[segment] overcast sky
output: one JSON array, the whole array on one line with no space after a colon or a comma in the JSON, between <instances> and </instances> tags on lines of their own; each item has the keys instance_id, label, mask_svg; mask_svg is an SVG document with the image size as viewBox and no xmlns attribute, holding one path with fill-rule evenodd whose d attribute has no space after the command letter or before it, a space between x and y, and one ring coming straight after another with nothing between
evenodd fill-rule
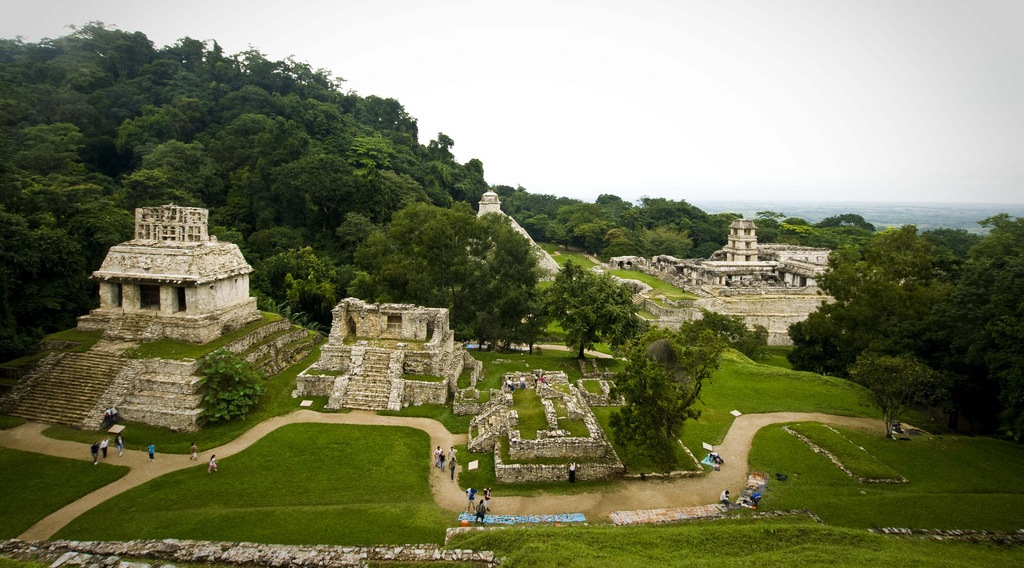
<instances>
[{"instance_id":1,"label":"overcast sky","mask_svg":"<svg viewBox=\"0 0 1024 568\"><path fill-rule=\"evenodd\" d=\"M159 48L183 37L218 41L229 54L255 47L273 60L291 56L344 79L346 90L398 99L418 122L421 142L426 143L440 131L454 139L457 160L482 159L487 182L592 201L601 192L633 200L645 195L687 200L773 198L778 200L1024 203L1024 1L964 0L561 1L557 0L435 0L235 1L6 0L0 23L0 37L32 41L69 34L67 26L97 21L146 34Z\"/></svg>"}]
</instances>

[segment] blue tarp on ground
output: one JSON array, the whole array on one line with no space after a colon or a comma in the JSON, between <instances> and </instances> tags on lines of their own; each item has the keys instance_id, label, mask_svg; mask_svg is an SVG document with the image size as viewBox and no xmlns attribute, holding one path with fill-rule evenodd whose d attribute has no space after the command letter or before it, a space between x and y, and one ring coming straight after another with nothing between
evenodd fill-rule
<instances>
[{"instance_id":1,"label":"blue tarp on ground","mask_svg":"<svg viewBox=\"0 0 1024 568\"><path fill-rule=\"evenodd\" d=\"M574 513L570 514L536 515L486 515L482 524L506 524L529 523L563 523L586 522L584 515L580 513ZM459 515L459 521L465 520L473 523L477 520L474 514L464 512Z\"/></svg>"}]
</instances>

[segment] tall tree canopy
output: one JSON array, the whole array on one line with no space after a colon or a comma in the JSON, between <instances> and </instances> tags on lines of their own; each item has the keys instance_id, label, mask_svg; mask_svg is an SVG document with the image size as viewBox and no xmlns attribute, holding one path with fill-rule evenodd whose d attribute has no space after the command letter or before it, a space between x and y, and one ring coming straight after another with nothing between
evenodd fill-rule
<instances>
[{"instance_id":1,"label":"tall tree canopy","mask_svg":"<svg viewBox=\"0 0 1024 568\"><path fill-rule=\"evenodd\" d=\"M623 445L633 448L664 470L671 470L676 464L676 442L685 420L699 418L701 412L694 407L700 397L703 385L718 367L720 354L727 344L713 332L688 323L677 332L662 328L653 328L630 344L626 368L617 377L612 395L623 398L624 404L620 410L612 415L611 422L616 440Z\"/></svg>"},{"instance_id":2,"label":"tall tree canopy","mask_svg":"<svg viewBox=\"0 0 1024 568\"><path fill-rule=\"evenodd\" d=\"M596 342L605 340L614 345L623 345L641 330L643 323L637 314L638 310L632 299L632 293L629 288L618 283L608 274L598 274L583 268L570 260L562 268L545 294L545 304L548 315L559 322L566 335L566 344L576 350L580 359L585 358L585 351L592 348Z\"/></svg>"}]
</instances>

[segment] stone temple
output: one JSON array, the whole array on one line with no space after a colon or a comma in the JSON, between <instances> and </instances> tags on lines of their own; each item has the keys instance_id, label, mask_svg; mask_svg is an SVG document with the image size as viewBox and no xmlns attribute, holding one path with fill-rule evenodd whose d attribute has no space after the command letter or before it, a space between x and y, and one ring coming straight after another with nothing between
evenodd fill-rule
<instances>
[{"instance_id":1,"label":"stone temple","mask_svg":"<svg viewBox=\"0 0 1024 568\"><path fill-rule=\"evenodd\" d=\"M487 191L482 197L479 203L478 214L478 218L488 214L497 214L505 217L509 220L512 227L516 231L529 241L538 259L538 265L542 272L549 278L556 274L560 269L557 263L550 255L550 254L539 246L528 233L528 232L519 225L514 218L508 216L501 209L500 200L498 194L493 191Z\"/></svg>"},{"instance_id":2,"label":"stone temple","mask_svg":"<svg viewBox=\"0 0 1024 568\"><path fill-rule=\"evenodd\" d=\"M607 264L607 268L634 270L650 274L698 296L697 300L675 302L674 306L664 300L657 302L646 296L641 307L659 317L657 323L671 326L700 317L700 309L742 317L748 326L763 325L769 332L768 342L771 346L792 344L788 334L788 325L803 320L829 298L821 294L816 281L826 268L831 250L783 244L761 244L757 242L756 227L752 220L738 219L731 223L727 245L707 259L679 259L665 254L648 259L630 256L614 257ZM630 281L640 296L644 296L650 287L638 281Z\"/></svg>"},{"instance_id":3,"label":"stone temple","mask_svg":"<svg viewBox=\"0 0 1024 568\"><path fill-rule=\"evenodd\" d=\"M249 274L253 271L235 244L219 242L207 232L208 213L206 209L167 205L136 209L135 239L111 248L99 269L93 273L93 278L99 281L100 307L79 318L79 330L102 330L108 338L132 341L145 341L166 338L193 343L206 343L228 332L260 318L255 298L249 296Z\"/></svg>"},{"instance_id":4,"label":"stone temple","mask_svg":"<svg viewBox=\"0 0 1024 568\"><path fill-rule=\"evenodd\" d=\"M272 315L263 316L257 309L255 299L249 296L249 274L253 271L235 244L221 243L207 233L207 210L169 205L136 209L135 239L113 246L93 276L99 283L100 307L79 318L78 330L101 335L93 345L83 348L73 341L41 346L49 353L29 369L9 394L0 400L0 411L36 421L59 423L92 430L100 426L105 410L115 406L124 420L185 431L196 431L204 422L204 393L201 361L191 358L148 358L129 352L141 343L164 339L196 344L220 343L203 346L209 351L219 345L270 376L308 355L320 336L291 325L287 319Z\"/></svg>"}]
</instances>

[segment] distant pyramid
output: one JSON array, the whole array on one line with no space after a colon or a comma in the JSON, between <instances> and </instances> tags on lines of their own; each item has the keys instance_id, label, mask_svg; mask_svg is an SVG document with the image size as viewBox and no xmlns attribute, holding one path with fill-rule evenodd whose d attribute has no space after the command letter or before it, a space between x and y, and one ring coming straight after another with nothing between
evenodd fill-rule
<instances>
[{"instance_id":1,"label":"distant pyramid","mask_svg":"<svg viewBox=\"0 0 1024 568\"><path fill-rule=\"evenodd\" d=\"M544 273L544 278L550 278L561 269L547 251L538 246L526 230L521 227L515 219L507 215L501 210L500 201L498 194L492 191L487 191L482 197L479 203L478 217L493 213L507 217L510 221L512 227L529 241L535 252L538 258L538 264L540 268Z\"/></svg>"}]
</instances>

